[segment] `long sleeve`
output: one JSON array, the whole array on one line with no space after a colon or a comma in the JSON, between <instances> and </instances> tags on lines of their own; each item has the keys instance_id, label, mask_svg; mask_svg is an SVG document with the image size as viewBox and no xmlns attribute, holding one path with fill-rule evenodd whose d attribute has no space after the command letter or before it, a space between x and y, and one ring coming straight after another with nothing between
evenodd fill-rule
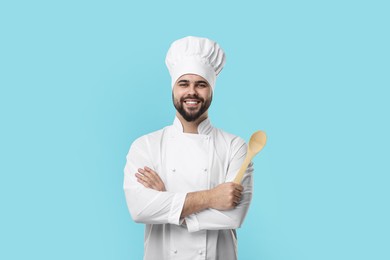
<instances>
[{"instance_id":1,"label":"long sleeve","mask_svg":"<svg viewBox=\"0 0 390 260\"><path fill-rule=\"evenodd\" d=\"M253 189L253 163L250 163L245 173L241 184L242 184L244 188L241 200L237 207L231 210L223 211L213 209L209 209L187 216L185 219L188 231L193 232L201 230L235 229L240 227L244 220L250 205ZM234 155L229 165L225 181L230 182L234 180L235 176L246 156L246 143L240 143L238 151Z\"/></svg>"},{"instance_id":2,"label":"long sleeve","mask_svg":"<svg viewBox=\"0 0 390 260\"><path fill-rule=\"evenodd\" d=\"M180 223L180 215L185 201L186 193L162 192L147 188L137 182L136 178L134 175L138 170L138 168L142 168L145 166L152 167L153 163L153 159L148 151L148 143L142 138L136 140L132 145L127 156L127 161L124 170L124 182L123 186L125 194L127 205L131 215L134 221L147 224L163 224L167 223L179 225Z\"/></svg>"}]
</instances>

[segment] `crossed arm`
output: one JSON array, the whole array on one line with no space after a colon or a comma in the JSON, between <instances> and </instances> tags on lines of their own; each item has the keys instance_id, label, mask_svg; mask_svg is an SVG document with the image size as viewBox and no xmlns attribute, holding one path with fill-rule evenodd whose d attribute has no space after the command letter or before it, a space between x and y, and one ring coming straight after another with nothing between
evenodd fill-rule
<instances>
[{"instance_id":1,"label":"crossed arm","mask_svg":"<svg viewBox=\"0 0 390 260\"><path fill-rule=\"evenodd\" d=\"M241 185L230 182L226 182L218 185L212 189L193 192L173 192L166 189L164 183L155 171L145 166L153 165L151 158L158 157L158 154L152 155L152 151L158 151L158 149L148 149L145 139L143 139L133 143L127 156L127 162L124 171L124 188L126 200L130 214L135 222L147 224L168 224L180 225L185 221L188 231L193 232L200 230L209 230L232 229L240 227L245 218L247 212L251 201L253 181L252 176L253 168L251 164L248 168ZM239 144L232 156L226 176L226 181L233 180L235 171L237 172L245 156L246 146ZM138 167L145 167L141 169Z\"/></svg>"},{"instance_id":2,"label":"crossed arm","mask_svg":"<svg viewBox=\"0 0 390 260\"><path fill-rule=\"evenodd\" d=\"M240 202L243 189L242 185L231 182L227 182L219 185L212 189L188 193L186 197L180 217L184 218L194 213L210 208L218 210L227 210L235 208L238 204ZM135 175L138 182L142 184L145 188L150 188L157 191L166 191L164 183L156 172L146 166L142 169L140 167Z\"/></svg>"}]
</instances>

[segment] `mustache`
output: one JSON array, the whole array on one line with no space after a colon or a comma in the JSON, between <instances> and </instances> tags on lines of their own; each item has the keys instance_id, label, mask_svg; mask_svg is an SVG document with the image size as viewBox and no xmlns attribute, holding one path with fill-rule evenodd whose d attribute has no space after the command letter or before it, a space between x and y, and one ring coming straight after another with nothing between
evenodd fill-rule
<instances>
[{"instance_id":1,"label":"mustache","mask_svg":"<svg viewBox=\"0 0 390 260\"><path fill-rule=\"evenodd\" d=\"M199 101L204 102L204 99L203 98L198 96L199 95L187 95L187 96L180 98L180 102L184 102L184 100L189 99L193 99Z\"/></svg>"}]
</instances>

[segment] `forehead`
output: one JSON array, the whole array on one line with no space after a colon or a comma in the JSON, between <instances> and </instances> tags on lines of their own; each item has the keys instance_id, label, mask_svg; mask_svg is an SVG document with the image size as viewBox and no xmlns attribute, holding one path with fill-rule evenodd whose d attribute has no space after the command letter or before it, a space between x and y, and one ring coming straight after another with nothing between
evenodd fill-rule
<instances>
[{"instance_id":1,"label":"forehead","mask_svg":"<svg viewBox=\"0 0 390 260\"><path fill-rule=\"evenodd\" d=\"M208 81L204 78L196 74L186 74L182 75L182 76L178 78L177 82L181 80L196 81L203 81L207 82Z\"/></svg>"}]
</instances>

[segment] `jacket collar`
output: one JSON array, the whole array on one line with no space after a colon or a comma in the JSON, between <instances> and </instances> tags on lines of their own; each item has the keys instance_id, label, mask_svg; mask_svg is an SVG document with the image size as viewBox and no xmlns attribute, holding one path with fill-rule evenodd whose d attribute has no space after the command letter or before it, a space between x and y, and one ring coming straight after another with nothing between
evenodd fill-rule
<instances>
[{"instance_id":1,"label":"jacket collar","mask_svg":"<svg viewBox=\"0 0 390 260\"><path fill-rule=\"evenodd\" d=\"M210 135L211 132L213 128L209 119L210 118L207 118L201 122L198 127L198 133L204 135ZM183 127L179 119L175 116L175 118L173 124L173 125L179 132L183 133Z\"/></svg>"}]
</instances>

